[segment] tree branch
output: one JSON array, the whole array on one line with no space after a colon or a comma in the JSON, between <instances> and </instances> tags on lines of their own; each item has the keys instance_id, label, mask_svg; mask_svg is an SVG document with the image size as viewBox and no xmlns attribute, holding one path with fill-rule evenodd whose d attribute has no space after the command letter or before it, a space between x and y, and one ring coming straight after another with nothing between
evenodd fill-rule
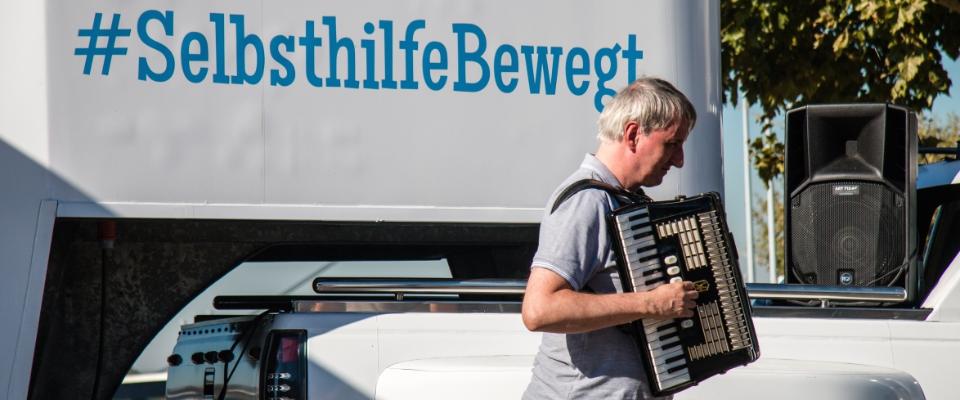
<instances>
[{"instance_id":1,"label":"tree branch","mask_svg":"<svg viewBox=\"0 0 960 400\"><path fill-rule=\"evenodd\" d=\"M956 13L960 13L960 0L932 0L932 2L948 9L952 12Z\"/></svg>"}]
</instances>

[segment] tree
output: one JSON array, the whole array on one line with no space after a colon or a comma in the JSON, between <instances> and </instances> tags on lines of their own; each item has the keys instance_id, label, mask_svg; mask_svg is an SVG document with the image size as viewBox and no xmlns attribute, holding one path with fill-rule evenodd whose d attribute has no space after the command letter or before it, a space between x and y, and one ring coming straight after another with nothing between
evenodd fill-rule
<instances>
[{"instance_id":1,"label":"tree","mask_svg":"<svg viewBox=\"0 0 960 400\"><path fill-rule=\"evenodd\" d=\"M753 224L757 227L753 238L754 260L754 265L769 267L769 252L767 214L767 197L763 196L754 201L750 202L754 204L751 211L751 217ZM784 197L782 192L774 185L773 195L774 213L774 234L776 262L776 276L785 276L785 251L784 244L785 224L783 204Z\"/></svg>"},{"instance_id":2,"label":"tree","mask_svg":"<svg viewBox=\"0 0 960 400\"><path fill-rule=\"evenodd\" d=\"M772 183L773 179L784 173L784 163L783 156L785 147L769 129L764 135L756 138L748 143L749 153L754 161L754 164L757 168L759 177L768 188Z\"/></svg>"},{"instance_id":3,"label":"tree","mask_svg":"<svg viewBox=\"0 0 960 400\"><path fill-rule=\"evenodd\" d=\"M768 137L760 140L754 160L762 178L768 182L783 171L783 151L772 131L774 119L786 109L805 104L847 102L891 102L919 111L929 110L937 96L947 93L952 83L942 64L942 53L953 60L960 56L960 0L819 0L803 1L781 0L726 0L721 3L721 59L725 101L736 104L743 96L749 104L759 104L762 110L760 120Z\"/></svg>"},{"instance_id":4,"label":"tree","mask_svg":"<svg viewBox=\"0 0 960 400\"><path fill-rule=\"evenodd\" d=\"M946 117L944 121L940 121L928 115L923 117L919 125L919 147L955 147L960 145L960 115L953 113L949 113ZM936 162L952 156L932 154L923 154L918 157L919 164L927 164Z\"/></svg>"}]
</instances>

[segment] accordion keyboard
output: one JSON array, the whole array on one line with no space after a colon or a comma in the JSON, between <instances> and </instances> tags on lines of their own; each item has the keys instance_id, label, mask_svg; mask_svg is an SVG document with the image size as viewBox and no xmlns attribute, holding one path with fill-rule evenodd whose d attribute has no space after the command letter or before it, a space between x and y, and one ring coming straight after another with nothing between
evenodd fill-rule
<instances>
[{"instance_id":1,"label":"accordion keyboard","mask_svg":"<svg viewBox=\"0 0 960 400\"><path fill-rule=\"evenodd\" d=\"M620 272L625 291L645 292L667 283L686 280L692 282L700 293L693 318L669 319L645 319L634 323L650 378L654 394L670 394L730 368L753 361L760 355L755 343L750 312L738 267L726 238L725 222L715 208L668 216L663 211L654 215L657 202L632 207L611 217L620 246L618 252Z\"/></svg>"}]
</instances>

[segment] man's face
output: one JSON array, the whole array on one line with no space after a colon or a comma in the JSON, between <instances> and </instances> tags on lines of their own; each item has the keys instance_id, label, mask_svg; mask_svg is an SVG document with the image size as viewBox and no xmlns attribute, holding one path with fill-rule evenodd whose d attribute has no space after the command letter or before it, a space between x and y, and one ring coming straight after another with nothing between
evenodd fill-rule
<instances>
[{"instance_id":1,"label":"man's face","mask_svg":"<svg viewBox=\"0 0 960 400\"><path fill-rule=\"evenodd\" d=\"M683 145L688 136L689 132L678 132L679 123L665 129L650 131L648 135L638 134L636 154L638 158L635 170L637 181L644 186L655 186L660 184L671 167L682 168L684 160Z\"/></svg>"}]
</instances>

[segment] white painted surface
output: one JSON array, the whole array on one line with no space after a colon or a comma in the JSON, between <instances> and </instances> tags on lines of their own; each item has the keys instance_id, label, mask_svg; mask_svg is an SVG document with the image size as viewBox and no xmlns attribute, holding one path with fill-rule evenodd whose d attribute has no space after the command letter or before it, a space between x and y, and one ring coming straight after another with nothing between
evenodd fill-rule
<instances>
[{"instance_id":1,"label":"white painted surface","mask_svg":"<svg viewBox=\"0 0 960 400\"><path fill-rule=\"evenodd\" d=\"M37 227L32 248L32 257L23 302L24 306L18 322L19 330L16 341L16 354L12 361L10 385L8 392L8 399L26 398L28 391L28 386L22 383L29 381L30 370L19 366L32 365L34 357L35 341L38 332L39 318L42 303L44 286L49 258L49 251L53 238L54 223L56 215L57 203L51 200L42 201L37 217Z\"/></svg>"},{"instance_id":2,"label":"white painted surface","mask_svg":"<svg viewBox=\"0 0 960 400\"><path fill-rule=\"evenodd\" d=\"M437 358L409 361L396 364L383 371L378 380L375 400L385 400L420 399L424 400L469 399L483 400L492 399L519 399L530 381L533 356L490 356L480 357Z\"/></svg>"},{"instance_id":3,"label":"white painted surface","mask_svg":"<svg viewBox=\"0 0 960 400\"><path fill-rule=\"evenodd\" d=\"M167 372L160 372L158 373L154 373L134 374L128 375L123 379L122 384L135 384L157 382L165 382L167 379Z\"/></svg>"},{"instance_id":4,"label":"white painted surface","mask_svg":"<svg viewBox=\"0 0 960 400\"><path fill-rule=\"evenodd\" d=\"M930 321L960 322L960 294L956 289L960 284L960 253L953 260L941 276L937 284L929 293L922 306L924 308L928 308L932 310L931 314L926 318Z\"/></svg>"},{"instance_id":5,"label":"white painted surface","mask_svg":"<svg viewBox=\"0 0 960 400\"><path fill-rule=\"evenodd\" d=\"M918 381L928 399L951 399L956 397L955 383L947 372L960 355L960 323L954 321L870 320L793 318L755 318L763 358L791 359L872 365L906 372Z\"/></svg>"},{"instance_id":6,"label":"white painted surface","mask_svg":"<svg viewBox=\"0 0 960 400\"><path fill-rule=\"evenodd\" d=\"M211 219L234 219L239 215L248 220L325 220L366 221L419 222L425 221L438 222L476 222L527 223L538 220L542 216L543 208L473 207L397 206L352 205L334 206L323 205L251 204L197 203L132 203L102 202L97 204L85 202L61 203L57 216L64 217L106 218L113 217Z\"/></svg>"},{"instance_id":7,"label":"white painted surface","mask_svg":"<svg viewBox=\"0 0 960 400\"><path fill-rule=\"evenodd\" d=\"M35 240L48 234L37 230L42 199L46 198L46 164L48 160L47 109L47 72L45 38L46 18L46 3L31 1L4 2L0 14L0 124L0 222L0 286L0 318L9 322L0 327L0 397L13 398L27 392L29 368L15 367L14 362L25 355L19 347L21 342L30 343L29 348L32 355L33 337L24 337L35 330L29 323L38 317L28 309L31 275L42 268L33 269ZM19 321L26 321L29 325L21 327Z\"/></svg>"},{"instance_id":8,"label":"white painted surface","mask_svg":"<svg viewBox=\"0 0 960 400\"><path fill-rule=\"evenodd\" d=\"M496 355L534 355L540 343L540 334L526 331L521 322L518 314L478 314L412 313L410 314L385 314L380 319L380 343L382 347L380 362L381 370L397 363L413 359L451 356L464 357Z\"/></svg>"},{"instance_id":9,"label":"white painted surface","mask_svg":"<svg viewBox=\"0 0 960 400\"><path fill-rule=\"evenodd\" d=\"M755 400L775 399L784 400L891 400L924 399L924 393L921 387L911 375L895 369L848 363L789 360L762 358L756 362L741 368L733 369L724 375L716 376L675 396L676 400L718 399Z\"/></svg>"},{"instance_id":10,"label":"white painted surface","mask_svg":"<svg viewBox=\"0 0 960 400\"><path fill-rule=\"evenodd\" d=\"M379 314L341 313L278 314L273 329L307 329L308 336L310 399L369 399L375 396L378 377L382 371L395 364L416 359L443 357L477 357L495 355L534 355L539 344L540 335L524 330L517 314L467 314L433 313Z\"/></svg>"},{"instance_id":11,"label":"white painted surface","mask_svg":"<svg viewBox=\"0 0 960 400\"><path fill-rule=\"evenodd\" d=\"M0 106L0 139L36 163L45 166L49 160L48 109L48 78L46 20L47 9L44 2L26 1L10 1L3 4L0 14L0 52L3 56L0 66ZM3 170L5 174L14 174L18 170Z\"/></svg>"},{"instance_id":12,"label":"white painted surface","mask_svg":"<svg viewBox=\"0 0 960 400\"><path fill-rule=\"evenodd\" d=\"M886 320L821 319L811 318L753 318L759 339L761 353L765 357L806 360L818 360L838 362L848 362L871 365L891 365L893 361L891 353L889 328Z\"/></svg>"},{"instance_id":13,"label":"white painted surface","mask_svg":"<svg viewBox=\"0 0 960 400\"><path fill-rule=\"evenodd\" d=\"M924 390L928 399L957 399L956 380L952 373L957 359L960 355L960 322L908 321L889 321L893 363L893 367L909 372L917 379Z\"/></svg>"},{"instance_id":14,"label":"white painted surface","mask_svg":"<svg viewBox=\"0 0 960 400\"><path fill-rule=\"evenodd\" d=\"M758 400L778 399L785 400L890 400L923 399L923 393L916 381L908 374L892 369L845 363L815 362L792 360L762 359L754 363L711 378L676 395L677 400L715 399ZM376 400L423 399L519 399L530 379L533 358L529 356L492 356L488 357L458 357L415 360L396 364L383 372L378 380Z\"/></svg>"},{"instance_id":15,"label":"white painted surface","mask_svg":"<svg viewBox=\"0 0 960 400\"><path fill-rule=\"evenodd\" d=\"M516 398L526 385L541 335L524 330L518 314L460 314L438 313L372 314L303 313L277 316L278 327L308 329L311 370L311 399L344 398L445 398L458 389L468 398ZM944 373L960 350L960 325L917 321L797 319L756 318L762 357L758 362L709 379L697 387L684 392L678 399L719 398L754 399L778 398L855 399L916 399L925 394L927 399L952 399L955 392L953 378Z\"/></svg>"},{"instance_id":16,"label":"white painted surface","mask_svg":"<svg viewBox=\"0 0 960 400\"><path fill-rule=\"evenodd\" d=\"M518 89L511 94L498 91L492 75L485 89L474 94L451 89L459 71L454 54L458 46L454 23L473 24L483 30L488 44L484 57L491 66L497 45L558 46L566 55L576 46L590 54L615 44L626 47L631 34L644 55L636 64L638 73L656 75L673 81L692 99L700 117L688 145L685 169L673 172L653 194L662 197L713 190L722 192L719 120L719 3L657 1L640 3L621 1L592 4L577 2L470 2L453 4L440 0L398 2L220 2L70 2L49 12L50 96L50 169L76 188L54 187L52 196L71 205L62 210L72 216L97 215L82 203L109 204L106 212L131 217L247 218L252 204L259 218L447 220L538 220L537 210L557 183L577 166L584 153L595 149L596 77L582 76L592 83L584 95L573 95L560 75L555 95L530 94L521 69ZM418 90L313 87L307 81L303 46L288 55L298 75L291 87L271 86L266 79L257 84L233 85L186 81L178 63L172 78L164 82L138 81L138 56L158 70L165 63L159 52L140 42L135 20L150 9L173 12L172 37L165 36L158 21L148 23L147 35L176 51L187 32L197 32L208 38L213 59L215 30L210 13L244 16L246 34L257 34L265 41L278 35L303 36L306 21L312 21L324 43L317 50L317 73L325 78L328 67L328 33L320 18L336 16L338 37L355 40L357 79L366 77L362 39L382 40L380 29L366 35L363 23L387 20L394 22L394 74L398 81L403 76L404 52L397 46L410 22L423 19L427 27L416 32L420 56L429 42L442 43L450 52L447 86L438 91L428 90L417 67ZM90 27L94 12L104 12L104 25L115 13L133 34L117 41L129 48L127 56L115 56L108 76L100 74L100 61L94 61L92 75L82 75L83 58L73 53L87 41L76 30ZM237 68L234 25L226 23L225 71L229 74ZM616 76L604 85L615 90L627 85L627 61L620 57ZM466 63L467 81L479 78L479 68ZM338 74L344 79L347 58L341 54ZM280 66L267 54L265 72ZM195 63L214 72L214 61ZM373 63L380 78L382 60ZM245 60L249 63L254 51L247 48ZM565 71L565 58L560 58L559 71Z\"/></svg>"},{"instance_id":17,"label":"white painted surface","mask_svg":"<svg viewBox=\"0 0 960 400\"><path fill-rule=\"evenodd\" d=\"M35 277L33 240L51 233L37 224L42 200L57 201L59 217L175 218L394 221L537 222L547 194L595 147L595 75L585 95L572 95L560 76L556 95L500 92L492 79L479 94L451 90L458 69L452 56L447 86L439 91L425 90L421 73L419 90L377 90L313 87L305 81L303 47L289 54L299 76L292 86L234 85L186 81L179 45L190 31L206 36L210 60L192 65L216 70L213 13L244 16L246 34L256 34L266 41L278 35L302 36L307 21L313 21L324 46L317 49L319 75L326 77L329 37L321 17L336 16L339 36L355 40L358 80L366 77L361 40L382 38L364 33L364 22L394 21L395 79L402 80L400 42L407 24L422 18L427 26L416 34L421 55L432 40L454 50L458 45L452 24L465 22L482 28L488 41L484 58L490 63L499 44L545 46L582 47L591 55L616 43L625 46L631 34L645 56L636 64L639 74L656 75L675 82L691 99L700 117L687 149L686 167L667 176L663 185L649 193L666 199L680 192L722 191L720 152L719 2L673 1L581 3L573 0L532 2L415 0L397 1L292 1L280 3L258 0L201 2L185 1L73 1L47 7L45 2L15 0L0 7L0 171L0 268L0 318L6 321L37 321ZM27 356L35 327L6 324L0 332L0 393L25 394L29 379L23 368L14 370L13 362ZM109 74L102 74L103 56L92 60L90 74L83 74L84 58L74 53L91 42L78 31L91 28L95 13L103 13L100 28L108 28L114 15L121 15L120 28L132 31L114 42L128 54L113 57ZM141 41L136 20L151 10L174 13L171 34L166 37L158 20L147 23L142 33L169 47L176 56L174 77L164 83L137 79L139 58L156 70L164 57ZM224 71L234 75L238 58L234 25L225 23ZM615 90L628 84L626 61L620 58L617 75L605 85ZM265 74L279 65L268 55ZM467 80L474 80L480 72L467 66ZM345 55L336 64L345 78ZM255 54L249 47L243 54L251 61Z\"/></svg>"},{"instance_id":18,"label":"white painted surface","mask_svg":"<svg viewBox=\"0 0 960 400\"><path fill-rule=\"evenodd\" d=\"M376 318L372 315L350 314L333 314L311 327L307 344L308 358L308 399L357 399L372 398L376 381L375 371L378 367L378 361L380 350ZM282 328L299 329L305 328L289 319L277 318L278 326Z\"/></svg>"}]
</instances>

